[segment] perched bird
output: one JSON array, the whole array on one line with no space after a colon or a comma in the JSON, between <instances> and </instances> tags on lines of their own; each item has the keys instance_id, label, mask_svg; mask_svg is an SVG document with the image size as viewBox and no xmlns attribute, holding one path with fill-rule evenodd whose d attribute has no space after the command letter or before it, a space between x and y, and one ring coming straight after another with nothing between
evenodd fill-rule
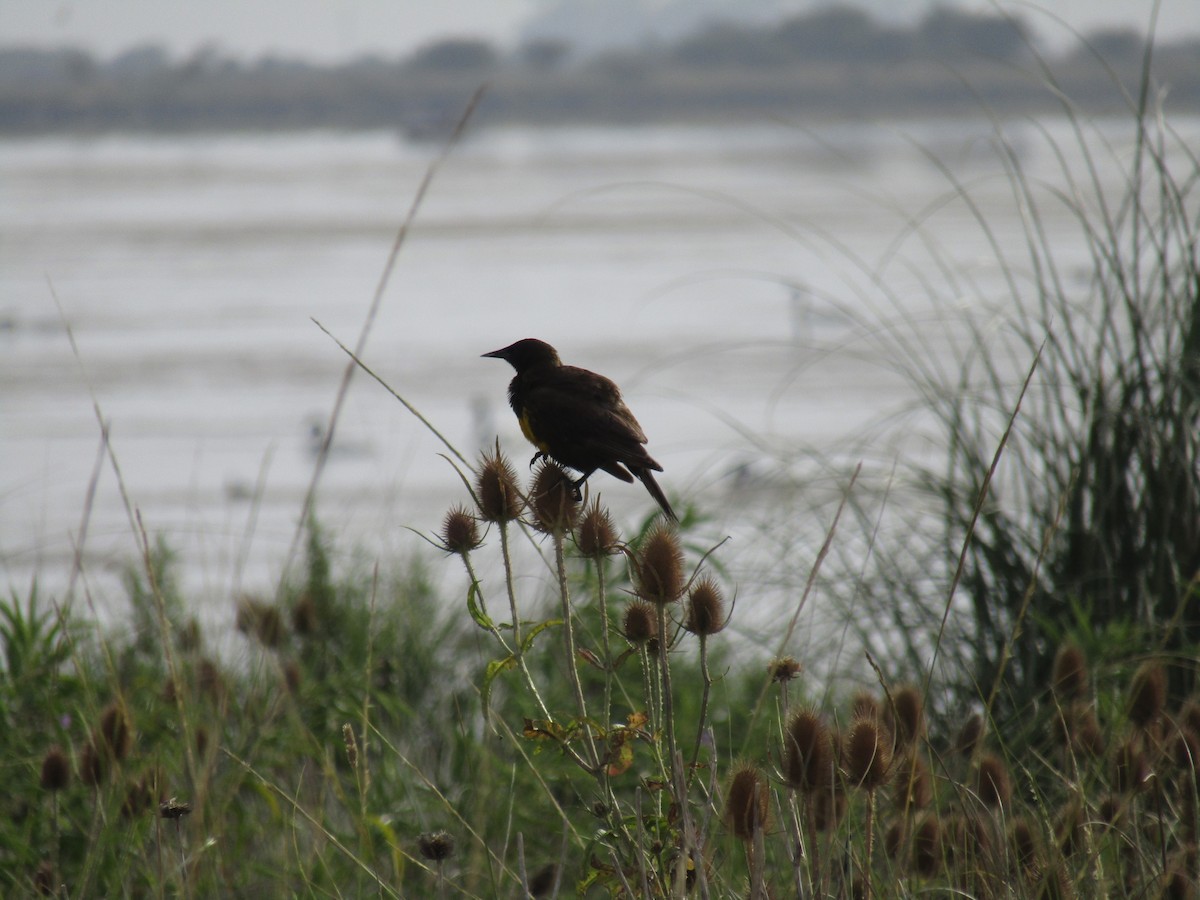
<instances>
[{"instance_id":1,"label":"perched bird","mask_svg":"<svg viewBox=\"0 0 1200 900\"><path fill-rule=\"evenodd\" d=\"M587 370L563 364L553 346L536 339L525 339L482 356L503 359L517 371L508 388L509 400L526 438L539 449L529 465L546 456L582 474L574 484L578 498L580 488L597 468L629 483L636 475L671 521L678 519L652 473L663 469L644 449L647 438L621 396L618 386L607 378Z\"/></svg>"}]
</instances>

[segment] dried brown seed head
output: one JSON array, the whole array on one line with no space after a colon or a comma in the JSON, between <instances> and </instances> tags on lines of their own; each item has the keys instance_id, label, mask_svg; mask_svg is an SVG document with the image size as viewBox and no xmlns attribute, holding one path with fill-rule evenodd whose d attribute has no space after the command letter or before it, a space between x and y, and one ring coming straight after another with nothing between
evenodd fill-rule
<instances>
[{"instance_id":1,"label":"dried brown seed head","mask_svg":"<svg viewBox=\"0 0 1200 900\"><path fill-rule=\"evenodd\" d=\"M975 752L981 741L985 731L985 722L983 716L978 713L974 713L965 720L954 738L953 748L962 758L970 758Z\"/></svg>"},{"instance_id":2,"label":"dried brown seed head","mask_svg":"<svg viewBox=\"0 0 1200 900\"><path fill-rule=\"evenodd\" d=\"M441 862L451 857L455 849L455 843L452 836L444 830L424 833L418 837L418 849L423 858L432 861Z\"/></svg>"},{"instance_id":3,"label":"dried brown seed head","mask_svg":"<svg viewBox=\"0 0 1200 900\"><path fill-rule=\"evenodd\" d=\"M481 516L485 521L496 522L506 522L516 519L521 513L524 507L524 501L517 484L516 474L511 466L498 450L494 453L485 453L482 458L476 485L476 492Z\"/></svg>"},{"instance_id":4,"label":"dried brown seed head","mask_svg":"<svg viewBox=\"0 0 1200 900\"><path fill-rule=\"evenodd\" d=\"M1089 692L1089 675L1086 657L1080 647L1073 643L1064 643L1058 648L1053 664L1051 686L1061 705L1086 698Z\"/></svg>"},{"instance_id":5,"label":"dried brown seed head","mask_svg":"<svg viewBox=\"0 0 1200 900\"><path fill-rule=\"evenodd\" d=\"M695 582L688 595L688 605L684 628L691 633L699 635L710 635L718 633L726 626L726 616L723 597L717 582L710 576L706 575Z\"/></svg>"},{"instance_id":6,"label":"dried brown seed head","mask_svg":"<svg viewBox=\"0 0 1200 900\"><path fill-rule=\"evenodd\" d=\"M736 767L731 777L727 790L725 816L726 823L735 836L744 841L751 841L757 831L766 829L769 817L768 793L766 781L757 767L748 763L742 763Z\"/></svg>"},{"instance_id":7,"label":"dried brown seed head","mask_svg":"<svg viewBox=\"0 0 1200 900\"><path fill-rule=\"evenodd\" d=\"M132 745L132 726L127 712L123 704L116 702L110 704L102 711L98 728L99 740L93 740L98 749L104 749L114 760L123 760L128 754Z\"/></svg>"},{"instance_id":8,"label":"dried brown seed head","mask_svg":"<svg viewBox=\"0 0 1200 900\"><path fill-rule=\"evenodd\" d=\"M892 762L893 739L880 722L872 718L858 718L853 721L843 749L847 777L851 785L860 787L871 792L886 783Z\"/></svg>"},{"instance_id":9,"label":"dried brown seed head","mask_svg":"<svg viewBox=\"0 0 1200 900\"><path fill-rule=\"evenodd\" d=\"M856 719L870 719L877 722L881 720L882 710L878 699L868 691L859 690L852 696L850 706L850 716L852 721Z\"/></svg>"},{"instance_id":10,"label":"dried brown seed head","mask_svg":"<svg viewBox=\"0 0 1200 900\"><path fill-rule=\"evenodd\" d=\"M833 783L835 763L829 729L817 711L807 707L794 713L788 723L785 736L784 771L786 781L792 788L808 793L829 789Z\"/></svg>"},{"instance_id":11,"label":"dried brown seed head","mask_svg":"<svg viewBox=\"0 0 1200 900\"><path fill-rule=\"evenodd\" d=\"M907 747L924 735L924 711L922 694L919 688L913 685L904 685L893 692L892 699L894 707L895 730L898 746Z\"/></svg>"},{"instance_id":12,"label":"dried brown seed head","mask_svg":"<svg viewBox=\"0 0 1200 900\"><path fill-rule=\"evenodd\" d=\"M657 614L655 608L644 601L633 601L626 608L623 621L623 632L626 639L634 644L641 644L652 640L657 637Z\"/></svg>"},{"instance_id":13,"label":"dried brown seed head","mask_svg":"<svg viewBox=\"0 0 1200 900\"><path fill-rule=\"evenodd\" d=\"M997 755L988 753L980 759L977 781L977 793L984 806L992 809L1001 808L1008 809L1011 799L1011 782L1007 767Z\"/></svg>"},{"instance_id":14,"label":"dried brown seed head","mask_svg":"<svg viewBox=\"0 0 1200 900\"><path fill-rule=\"evenodd\" d=\"M579 503L576 499L574 482L562 467L552 461L544 461L538 468L530 492L530 502L536 526L540 530L549 534L562 535L573 528L579 516Z\"/></svg>"},{"instance_id":15,"label":"dried brown seed head","mask_svg":"<svg viewBox=\"0 0 1200 900\"><path fill-rule=\"evenodd\" d=\"M798 676L803 670L803 665L789 655L773 660L768 667L773 681L786 684Z\"/></svg>"},{"instance_id":16,"label":"dried brown seed head","mask_svg":"<svg viewBox=\"0 0 1200 900\"><path fill-rule=\"evenodd\" d=\"M47 751L43 758L40 777L40 785L43 790L54 792L62 790L70 783L70 762L66 755L59 745L53 745Z\"/></svg>"},{"instance_id":17,"label":"dried brown seed head","mask_svg":"<svg viewBox=\"0 0 1200 900\"><path fill-rule=\"evenodd\" d=\"M456 505L448 511L443 522L441 538L446 551L462 555L469 553L480 546L481 540L476 518L461 505Z\"/></svg>"},{"instance_id":18,"label":"dried brown seed head","mask_svg":"<svg viewBox=\"0 0 1200 900\"><path fill-rule=\"evenodd\" d=\"M637 592L641 598L660 605L665 605L677 601L684 590L683 563L683 553L676 533L669 527L661 523L654 526L644 538L636 558Z\"/></svg>"},{"instance_id":19,"label":"dried brown seed head","mask_svg":"<svg viewBox=\"0 0 1200 900\"><path fill-rule=\"evenodd\" d=\"M1152 660L1142 664L1135 673L1131 684L1129 698L1129 719L1138 728L1147 729L1159 719L1165 707L1167 683L1166 672L1161 663Z\"/></svg>"},{"instance_id":20,"label":"dried brown seed head","mask_svg":"<svg viewBox=\"0 0 1200 900\"><path fill-rule=\"evenodd\" d=\"M613 554L619 551L619 542L611 515L606 507L601 507L598 500L593 500L585 510L577 532L577 545L581 554L593 559Z\"/></svg>"}]
</instances>

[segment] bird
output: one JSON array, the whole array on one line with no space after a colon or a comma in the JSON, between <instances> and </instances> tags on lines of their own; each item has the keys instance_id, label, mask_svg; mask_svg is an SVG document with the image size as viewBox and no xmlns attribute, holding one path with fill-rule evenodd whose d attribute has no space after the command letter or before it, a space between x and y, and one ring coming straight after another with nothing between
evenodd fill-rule
<instances>
[{"instance_id":1,"label":"bird","mask_svg":"<svg viewBox=\"0 0 1200 900\"><path fill-rule=\"evenodd\" d=\"M679 521L652 472L661 472L663 467L646 452L647 438L613 381L587 369L563 364L555 348L543 341L529 337L481 356L506 360L517 371L508 388L508 399L525 437L538 449L530 461L531 468L539 459L548 458L581 474L573 483L577 500L581 498L581 487L596 470L602 470L627 483L639 479L670 521Z\"/></svg>"}]
</instances>

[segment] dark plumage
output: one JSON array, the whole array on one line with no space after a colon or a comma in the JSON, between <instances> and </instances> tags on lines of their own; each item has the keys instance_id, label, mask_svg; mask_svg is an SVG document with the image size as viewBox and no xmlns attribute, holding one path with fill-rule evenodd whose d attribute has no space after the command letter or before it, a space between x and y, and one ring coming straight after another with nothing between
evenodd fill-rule
<instances>
[{"instance_id":1,"label":"dark plumage","mask_svg":"<svg viewBox=\"0 0 1200 900\"><path fill-rule=\"evenodd\" d=\"M663 469L645 450L646 436L621 397L619 387L609 379L588 370L563 364L554 348L541 340L525 339L483 356L502 359L510 363L517 373L509 384L508 397L525 437L539 449L533 461L544 455L582 474L575 484L577 490L595 470L602 470L626 482L639 478L670 520L678 520L652 473Z\"/></svg>"}]
</instances>

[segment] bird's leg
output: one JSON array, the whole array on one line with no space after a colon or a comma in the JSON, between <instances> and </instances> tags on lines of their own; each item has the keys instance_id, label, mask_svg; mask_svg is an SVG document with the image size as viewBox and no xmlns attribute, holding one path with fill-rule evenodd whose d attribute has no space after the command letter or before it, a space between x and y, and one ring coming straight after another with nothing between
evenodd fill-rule
<instances>
[{"instance_id":1,"label":"bird's leg","mask_svg":"<svg viewBox=\"0 0 1200 900\"><path fill-rule=\"evenodd\" d=\"M578 479L572 482L573 489L573 497L576 502L582 502L582 491L581 489L594 470L594 469L584 474Z\"/></svg>"},{"instance_id":2,"label":"bird's leg","mask_svg":"<svg viewBox=\"0 0 1200 900\"><path fill-rule=\"evenodd\" d=\"M533 455L529 463L529 468L532 470L539 460L547 459L549 455L544 452L539 451Z\"/></svg>"}]
</instances>

